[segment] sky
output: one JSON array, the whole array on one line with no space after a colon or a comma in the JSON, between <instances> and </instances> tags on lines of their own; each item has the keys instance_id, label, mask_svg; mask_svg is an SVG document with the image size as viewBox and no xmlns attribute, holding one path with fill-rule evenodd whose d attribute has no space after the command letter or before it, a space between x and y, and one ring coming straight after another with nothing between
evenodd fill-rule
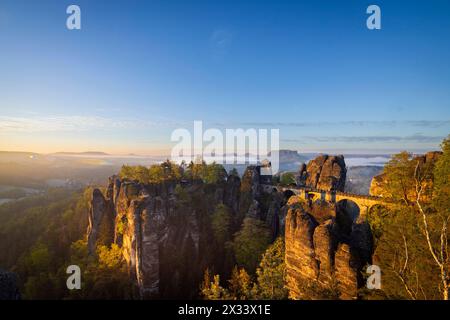
<instances>
[{"instance_id":1,"label":"sky","mask_svg":"<svg viewBox=\"0 0 450 320\"><path fill-rule=\"evenodd\" d=\"M1 0L0 5L0 150L41 152L72 151L101 151L119 154L135 153L149 155L168 154L175 143L169 140L174 129L181 128L192 130L194 120L203 121L204 128L280 129L280 147L305 152L350 152L373 153L406 150L417 151L438 149L440 143L450 132L450 0L411 1L375 1L351 0L336 1L230 0L226 1L80 0L49 0L45 1ZM381 8L381 30L368 30L366 8L373 3ZM68 30L66 9L73 3L81 8L81 30Z\"/></svg>"}]
</instances>

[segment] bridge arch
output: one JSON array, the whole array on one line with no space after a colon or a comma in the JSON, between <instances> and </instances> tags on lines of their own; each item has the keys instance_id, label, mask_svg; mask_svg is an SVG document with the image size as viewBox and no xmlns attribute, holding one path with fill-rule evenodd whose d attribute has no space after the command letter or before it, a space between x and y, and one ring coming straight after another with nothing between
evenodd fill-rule
<instances>
[{"instance_id":1,"label":"bridge arch","mask_svg":"<svg viewBox=\"0 0 450 320\"><path fill-rule=\"evenodd\" d=\"M355 221L360 217L366 217L373 208L381 206L389 209L397 204L381 197L348 193L336 191L329 191L300 187L282 187L278 186L272 189L278 192L282 192L286 201L295 194L302 199L308 200L314 202L318 200L336 204L341 207L344 206L350 213L349 217Z\"/></svg>"},{"instance_id":2,"label":"bridge arch","mask_svg":"<svg viewBox=\"0 0 450 320\"><path fill-rule=\"evenodd\" d=\"M357 202L350 199L343 199L336 202L336 219L339 225L342 226L344 233L350 234L352 229L352 225L358 220L361 215L361 209Z\"/></svg>"},{"instance_id":3,"label":"bridge arch","mask_svg":"<svg viewBox=\"0 0 450 320\"><path fill-rule=\"evenodd\" d=\"M283 193L285 200L288 201L290 197L294 196L296 194L293 191L288 189L289 190L284 190Z\"/></svg>"}]
</instances>

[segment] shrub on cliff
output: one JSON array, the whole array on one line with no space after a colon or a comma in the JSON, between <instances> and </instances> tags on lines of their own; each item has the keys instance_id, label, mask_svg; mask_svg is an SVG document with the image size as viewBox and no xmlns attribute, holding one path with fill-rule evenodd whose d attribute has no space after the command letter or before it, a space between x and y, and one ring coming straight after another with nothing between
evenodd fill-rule
<instances>
[{"instance_id":1,"label":"shrub on cliff","mask_svg":"<svg viewBox=\"0 0 450 320\"><path fill-rule=\"evenodd\" d=\"M135 180L142 183L146 184L151 183L159 183L168 180L177 180L181 179L183 173L181 167L174 163L168 160L160 164L156 164L149 167L139 165L137 166L133 166L123 165L119 173L120 178L123 179Z\"/></svg>"}]
</instances>

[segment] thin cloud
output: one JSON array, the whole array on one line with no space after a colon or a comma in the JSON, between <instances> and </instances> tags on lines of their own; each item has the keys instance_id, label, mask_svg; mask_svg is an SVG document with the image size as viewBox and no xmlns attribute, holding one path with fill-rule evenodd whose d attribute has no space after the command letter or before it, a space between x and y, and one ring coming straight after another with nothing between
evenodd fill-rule
<instances>
[{"instance_id":1,"label":"thin cloud","mask_svg":"<svg viewBox=\"0 0 450 320\"><path fill-rule=\"evenodd\" d=\"M161 125L161 123L136 119L126 120L116 120L108 118L91 116L51 116L47 117L32 117L28 118L24 117L0 117L0 132L47 132L70 131L83 131L105 129L149 128Z\"/></svg>"},{"instance_id":2,"label":"thin cloud","mask_svg":"<svg viewBox=\"0 0 450 320\"><path fill-rule=\"evenodd\" d=\"M287 127L319 127L342 126L352 126L356 127L375 126L382 126L387 127L402 126L406 125L409 126L425 128L431 128L450 127L450 120L429 121L425 120L419 121L327 121L305 122L247 122L239 124L243 126L258 127L280 127L278 128ZM219 124L223 126L226 124Z\"/></svg>"},{"instance_id":3,"label":"thin cloud","mask_svg":"<svg viewBox=\"0 0 450 320\"><path fill-rule=\"evenodd\" d=\"M392 142L427 143L433 143L440 142L446 137L442 136L429 136L418 134L407 136L333 136L311 137L304 137L304 141L306 140L314 142L333 142L356 143L369 143L382 142L386 143Z\"/></svg>"},{"instance_id":4,"label":"thin cloud","mask_svg":"<svg viewBox=\"0 0 450 320\"><path fill-rule=\"evenodd\" d=\"M213 32L210 38L211 44L215 47L219 49L226 49L231 43L233 38L232 33L227 30L223 29L218 29Z\"/></svg>"},{"instance_id":5,"label":"thin cloud","mask_svg":"<svg viewBox=\"0 0 450 320\"><path fill-rule=\"evenodd\" d=\"M223 58L228 52L229 48L231 45L233 41L233 34L229 31L225 29L218 29L212 32L209 40L212 52L213 58L219 60Z\"/></svg>"}]
</instances>

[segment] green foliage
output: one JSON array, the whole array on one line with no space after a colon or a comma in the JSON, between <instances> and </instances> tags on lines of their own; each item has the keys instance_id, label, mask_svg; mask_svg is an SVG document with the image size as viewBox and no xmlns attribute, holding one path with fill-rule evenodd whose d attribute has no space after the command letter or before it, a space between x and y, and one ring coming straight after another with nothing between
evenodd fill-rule
<instances>
[{"instance_id":1,"label":"green foliage","mask_svg":"<svg viewBox=\"0 0 450 320\"><path fill-rule=\"evenodd\" d=\"M252 189L252 173L250 170L246 170L243 175L242 177L241 184L241 190L240 188L241 193L245 194L247 193L251 193Z\"/></svg>"},{"instance_id":2,"label":"green foliage","mask_svg":"<svg viewBox=\"0 0 450 320\"><path fill-rule=\"evenodd\" d=\"M434 187L433 204L440 216L445 217L450 216L450 136L444 140L441 146L443 153L439 158L436 163L434 170Z\"/></svg>"},{"instance_id":3,"label":"green foliage","mask_svg":"<svg viewBox=\"0 0 450 320\"><path fill-rule=\"evenodd\" d=\"M298 281L298 287L302 294L301 300L339 300L340 296L340 293L336 279L332 278L330 284L326 286L320 284L316 281L310 281L310 280L303 282Z\"/></svg>"},{"instance_id":4,"label":"green foliage","mask_svg":"<svg viewBox=\"0 0 450 320\"><path fill-rule=\"evenodd\" d=\"M97 252L98 260L100 264L100 267L115 269L120 268L123 262L123 256L120 247L116 244L112 244L110 248L106 246L102 245L97 248Z\"/></svg>"},{"instance_id":5,"label":"green foliage","mask_svg":"<svg viewBox=\"0 0 450 320\"><path fill-rule=\"evenodd\" d=\"M148 168L144 166L133 166L123 165L118 175L123 179L135 180L142 183L146 184L153 183L160 183L164 181L171 180L177 180L181 179L182 175L182 168L176 164L168 160L160 164L153 165Z\"/></svg>"},{"instance_id":6,"label":"green foliage","mask_svg":"<svg viewBox=\"0 0 450 320\"><path fill-rule=\"evenodd\" d=\"M271 241L271 234L270 230L263 221L252 218L245 218L241 227L241 230L236 233L233 244L234 251L237 263L252 273L256 270L261 254L264 252Z\"/></svg>"},{"instance_id":7,"label":"green foliage","mask_svg":"<svg viewBox=\"0 0 450 320\"><path fill-rule=\"evenodd\" d=\"M220 275L215 275L212 282L209 270L206 270L201 290L202 296L206 299L230 299L235 300L264 299L280 300L288 298L288 292L284 285L285 283L285 272L286 274L284 259L284 242L282 238L278 238L266 251L263 255L256 273L256 283L244 268L235 266L233 269L230 280L228 280L228 288L220 286Z\"/></svg>"},{"instance_id":8,"label":"green foliage","mask_svg":"<svg viewBox=\"0 0 450 320\"><path fill-rule=\"evenodd\" d=\"M216 208L216 209L211 218L211 223L214 237L219 244L223 245L231 238L232 218L232 214L230 209L226 206L220 203Z\"/></svg>"},{"instance_id":9,"label":"green foliage","mask_svg":"<svg viewBox=\"0 0 450 320\"><path fill-rule=\"evenodd\" d=\"M250 170L246 170L243 175L241 180L240 193L240 203L239 208L241 217L245 216L245 215L248 211L253 201L252 190L252 177L251 172Z\"/></svg>"},{"instance_id":10,"label":"green foliage","mask_svg":"<svg viewBox=\"0 0 450 320\"><path fill-rule=\"evenodd\" d=\"M182 176L182 171L181 167L174 163L168 160L167 160L160 165L162 167L163 171L163 180L173 180L178 181ZM157 176L154 178L157 179L161 177Z\"/></svg>"},{"instance_id":11,"label":"green foliage","mask_svg":"<svg viewBox=\"0 0 450 320\"><path fill-rule=\"evenodd\" d=\"M46 245L50 253L54 252L59 260L67 256L67 249L72 241L78 240L86 230L87 226L87 207L88 201L82 193L60 189L50 189L43 195L33 196L20 200L4 204L0 206L0 266L6 269L10 269L14 267L22 255L28 254L37 243Z\"/></svg>"},{"instance_id":12,"label":"green foliage","mask_svg":"<svg viewBox=\"0 0 450 320\"><path fill-rule=\"evenodd\" d=\"M229 289L229 294L233 300L247 300L252 299L253 295L252 291L254 285L250 276L244 268L239 268L235 266L232 272L231 278L232 279L228 280L229 284L228 291Z\"/></svg>"},{"instance_id":13,"label":"green foliage","mask_svg":"<svg viewBox=\"0 0 450 320\"><path fill-rule=\"evenodd\" d=\"M436 258L443 262L444 271L448 271L447 244L448 230L446 226L450 216L450 143L448 137L442 144L443 154L435 161L419 162L404 152L394 156L384 169L386 181L384 188L387 196L400 202L388 210L376 207L371 209L368 219L375 237L375 258L383 273L382 292L364 292L364 298L369 299L383 298L392 299L442 299L443 291L441 269L432 253L437 253ZM427 240L427 233L429 237L429 244Z\"/></svg>"},{"instance_id":14,"label":"green foliage","mask_svg":"<svg viewBox=\"0 0 450 320\"><path fill-rule=\"evenodd\" d=\"M44 272L48 270L49 270L50 265L51 261L51 258L49 250L47 246L41 243L40 243L36 245L31 249L31 250L28 257L28 264L30 268L31 269L36 272Z\"/></svg>"},{"instance_id":15,"label":"green foliage","mask_svg":"<svg viewBox=\"0 0 450 320\"><path fill-rule=\"evenodd\" d=\"M187 167L185 172L185 163L180 166L168 160L167 159L164 163L152 165L148 168L143 166L130 166L126 165L122 166L119 176L123 179L135 180L144 184L155 183L159 183L170 180L178 181L182 178L193 179L201 179L207 184L218 184L226 181L227 173L222 165L214 163L208 165L204 162L198 164L191 162Z\"/></svg>"},{"instance_id":16,"label":"green foliage","mask_svg":"<svg viewBox=\"0 0 450 320\"><path fill-rule=\"evenodd\" d=\"M208 268L204 274L204 279L200 289L201 295L205 300L247 300L252 299L252 289L254 285L251 278L244 268L239 268L235 266L232 272L231 278L228 282L228 288L222 287L220 283L220 276L215 274L211 282L211 274Z\"/></svg>"},{"instance_id":17,"label":"green foliage","mask_svg":"<svg viewBox=\"0 0 450 320\"><path fill-rule=\"evenodd\" d=\"M367 220L371 228L372 235L374 240L375 247L378 241L381 237L386 227L386 223L388 222L388 218L391 213L386 207L380 206L373 206L369 211L367 215Z\"/></svg>"},{"instance_id":18,"label":"green foliage","mask_svg":"<svg viewBox=\"0 0 450 320\"><path fill-rule=\"evenodd\" d=\"M179 205L182 206L186 205L190 203L192 199L191 198L187 191L180 185L178 184L175 188L175 194L178 200Z\"/></svg>"},{"instance_id":19,"label":"green foliage","mask_svg":"<svg viewBox=\"0 0 450 320\"><path fill-rule=\"evenodd\" d=\"M213 281L211 281L211 274L208 268L205 272L203 282L201 286L201 294L204 299L209 300L226 300L230 299L228 291L220 285L220 276L216 275L213 277Z\"/></svg>"},{"instance_id":20,"label":"green foliage","mask_svg":"<svg viewBox=\"0 0 450 320\"><path fill-rule=\"evenodd\" d=\"M85 240L80 240L73 243L71 247L71 256L69 260L71 264L79 265L82 272L82 284L81 289L63 293L64 298L71 299L120 299L133 298L133 292L130 279L124 259L121 250L117 245L113 244L110 247L101 245L97 247L97 257L91 257L87 255L87 244Z\"/></svg>"},{"instance_id":21,"label":"green foliage","mask_svg":"<svg viewBox=\"0 0 450 320\"><path fill-rule=\"evenodd\" d=\"M206 166L206 174L204 178L205 183L210 184L218 184L226 181L227 175L227 173L223 166L214 162L214 163L211 164Z\"/></svg>"},{"instance_id":22,"label":"green foliage","mask_svg":"<svg viewBox=\"0 0 450 320\"><path fill-rule=\"evenodd\" d=\"M439 295L439 277L425 243L420 218L413 208L404 206L395 210L391 209L389 213L382 218L382 233L376 244L377 246L375 251L376 263L382 269L382 286L383 294L389 299L436 299ZM405 284L414 288L415 296L413 297L407 292ZM374 291L369 294L379 294Z\"/></svg>"},{"instance_id":23,"label":"green foliage","mask_svg":"<svg viewBox=\"0 0 450 320\"><path fill-rule=\"evenodd\" d=\"M92 194L92 189L88 188L83 193L60 189L49 190L45 195L30 197L0 206L0 264L2 268L9 269L18 274L20 290L24 299L121 299L132 296L129 277L119 248L114 245L110 248L102 245L98 249L98 258L88 257L86 240L79 240L84 239L87 226L88 203ZM82 272L82 290L68 290L66 286L67 275L66 268L70 265L79 265Z\"/></svg>"},{"instance_id":24,"label":"green foliage","mask_svg":"<svg viewBox=\"0 0 450 320\"><path fill-rule=\"evenodd\" d=\"M204 183L212 185L215 184L219 184L226 181L228 175L226 171L222 165L214 163L210 164L206 164L203 160L201 163L197 163L191 162L188 167L185 173L185 177L191 179L198 179L203 181Z\"/></svg>"},{"instance_id":25,"label":"green foliage","mask_svg":"<svg viewBox=\"0 0 450 320\"><path fill-rule=\"evenodd\" d=\"M262 257L262 259L256 272L257 281L254 288L254 295L259 299L263 299L278 300L287 299L288 295L288 291L285 287L286 270L285 265L285 247L283 238L279 237L265 252Z\"/></svg>"},{"instance_id":26,"label":"green foliage","mask_svg":"<svg viewBox=\"0 0 450 320\"><path fill-rule=\"evenodd\" d=\"M284 186L295 185L296 183L295 177L293 172L287 172L282 174L280 180L280 184Z\"/></svg>"},{"instance_id":27,"label":"green foliage","mask_svg":"<svg viewBox=\"0 0 450 320\"><path fill-rule=\"evenodd\" d=\"M435 164L433 161L422 162L421 159L413 158L412 155L404 151L398 154L393 155L390 161L385 166L383 172L386 181L383 185L383 196L395 201L401 201L406 205L410 202L414 202L418 197L416 185L422 189L420 196L422 201L429 201L432 195L433 168Z\"/></svg>"}]
</instances>

